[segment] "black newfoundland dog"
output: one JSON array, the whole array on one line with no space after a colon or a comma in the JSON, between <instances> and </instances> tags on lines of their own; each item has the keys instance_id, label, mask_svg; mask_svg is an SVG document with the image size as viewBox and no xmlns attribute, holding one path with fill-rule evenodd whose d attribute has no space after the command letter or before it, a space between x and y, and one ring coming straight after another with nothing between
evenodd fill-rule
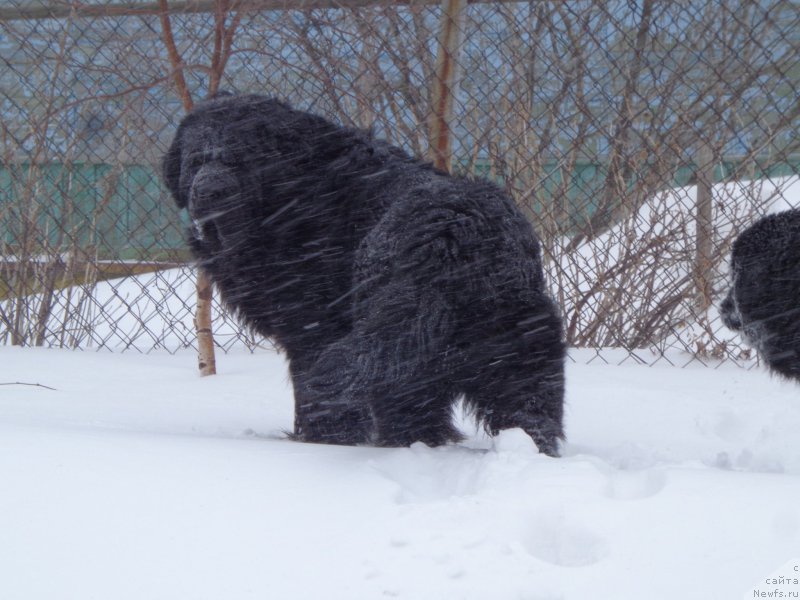
<instances>
[{"instance_id":1,"label":"black newfoundland dog","mask_svg":"<svg viewBox=\"0 0 800 600\"><path fill-rule=\"evenodd\" d=\"M739 235L734 242L731 261L731 288L720 308L723 321L730 329L741 332L746 341L755 348L771 370L783 376L800 381L800 210L791 210L764 217Z\"/></svg>"},{"instance_id":2,"label":"black newfoundland dog","mask_svg":"<svg viewBox=\"0 0 800 600\"><path fill-rule=\"evenodd\" d=\"M226 303L255 331L274 340L287 354L295 393L295 438L313 442L402 446L421 441L432 446L461 439L451 420L454 402L460 397L491 434L517 426L528 432L543 453L557 456L562 432L565 349L559 312L545 290L538 238L511 198L491 183L450 176L363 131L340 126L267 97L224 95L203 103L184 118L163 163L165 182L180 208L187 208L193 224L188 235L192 252L217 285Z\"/></svg>"}]
</instances>

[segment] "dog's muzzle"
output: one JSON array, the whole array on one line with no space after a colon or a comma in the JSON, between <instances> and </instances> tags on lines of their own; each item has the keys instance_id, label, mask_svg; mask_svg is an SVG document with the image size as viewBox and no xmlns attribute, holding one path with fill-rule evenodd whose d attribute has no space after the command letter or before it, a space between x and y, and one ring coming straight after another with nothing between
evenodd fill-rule
<instances>
[{"instance_id":1,"label":"dog's muzzle","mask_svg":"<svg viewBox=\"0 0 800 600\"><path fill-rule=\"evenodd\" d=\"M192 222L194 237L199 240L205 240L209 237L217 239L223 238L226 231L239 229L235 226L231 227L238 213L237 208L240 192L240 186L238 180L232 170L216 163L208 163L199 169L193 179L188 195L187 209Z\"/></svg>"},{"instance_id":2,"label":"dog's muzzle","mask_svg":"<svg viewBox=\"0 0 800 600\"><path fill-rule=\"evenodd\" d=\"M720 306L720 315L725 326L734 331L740 331L742 328L742 320L732 295L732 291L730 291Z\"/></svg>"},{"instance_id":3,"label":"dog's muzzle","mask_svg":"<svg viewBox=\"0 0 800 600\"><path fill-rule=\"evenodd\" d=\"M231 170L223 166L214 163L204 165L198 170L193 179L189 193L187 206L189 213L193 220L203 220L216 213L230 209L231 200L238 196L239 190L238 182Z\"/></svg>"}]
</instances>

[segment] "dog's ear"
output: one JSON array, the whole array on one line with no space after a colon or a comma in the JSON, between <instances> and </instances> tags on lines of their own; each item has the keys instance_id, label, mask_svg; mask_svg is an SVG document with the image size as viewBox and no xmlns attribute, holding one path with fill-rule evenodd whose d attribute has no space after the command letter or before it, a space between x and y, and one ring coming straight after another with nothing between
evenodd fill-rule
<instances>
[{"instance_id":1,"label":"dog's ear","mask_svg":"<svg viewBox=\"0 0 800 600\"><path fill-rule=\"evenodd\" d=\"M165 184L175 200L179 208L186 208L187 200L181 196L179 187L182 162L182 152L180 135L180 131L178 131L169 149L162 159L162 174Z\"/></svg>"}]
</instances>

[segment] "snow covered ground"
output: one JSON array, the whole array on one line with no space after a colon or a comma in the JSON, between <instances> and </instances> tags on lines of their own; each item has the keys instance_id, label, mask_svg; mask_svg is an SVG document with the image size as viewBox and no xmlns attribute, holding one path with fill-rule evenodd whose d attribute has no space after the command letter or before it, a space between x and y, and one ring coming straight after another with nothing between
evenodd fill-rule
<instances>
[{"instance_id":1,"label":"snow covered ground","mask_svg":"<svg viewBox=\"0 0 800 600\"><path fill-rule=\"evenodd\" d=\"M789 572L800 563L800 387L727 363L711 369L695 363L679 368L662 361L651 367L631 361L607 364L590 351L576 351L568 369L568 443L560 460L541 456L520 431L508 431L492 442L464 423L472 435L464 445L439 448L380 449L309 445L284 440L280 432L292 426L292 395L282 357L267 351L219 356L219 376L202 379L195 374L193 353L137 355L0 347L0 600L148 600L329 599L671 600L755 598L754 591L800 593L800 586L767 585L768 575L790 560Z\"/></svg>"}]
</instances>

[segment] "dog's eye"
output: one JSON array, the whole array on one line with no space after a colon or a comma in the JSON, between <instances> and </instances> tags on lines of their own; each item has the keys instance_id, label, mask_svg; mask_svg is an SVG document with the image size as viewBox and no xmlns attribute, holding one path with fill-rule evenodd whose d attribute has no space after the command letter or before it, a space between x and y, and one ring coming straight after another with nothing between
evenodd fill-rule
<instances>
[{"instance_id":1,"label":"dog's eye","mask_svg":"<svg viewBox=\"0 0 800 600\"><path fill-rule=\"evenodd\" d=\"M193 170L203 166L206 161L206 157L204 153L196 152L189 154L186 158L186 168L193 169Z\"/></svg>"},{"instance_id":2,"label":"dog's eye","mask_svg":"<svg viewBox=\"0 0 800 600\"><path fill-rule=\"evenodd\" d=\"M227 166L232 166L238 164L240 161L234 153L229 151L224 147L219 154L218 159L221 163Z\"/></svg>"}]
</instances>

